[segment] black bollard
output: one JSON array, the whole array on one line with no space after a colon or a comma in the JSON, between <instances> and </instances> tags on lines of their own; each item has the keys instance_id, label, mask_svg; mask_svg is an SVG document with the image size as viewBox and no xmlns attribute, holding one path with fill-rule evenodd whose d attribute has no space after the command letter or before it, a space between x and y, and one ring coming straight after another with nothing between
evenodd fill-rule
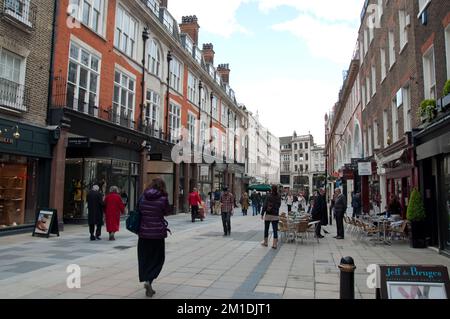
<instances>
[{"instance_id":1,"label":"black bollard","mask_svg":"<svg viewBox=\"0 0 450 319\"><path fill-rule=\"evenodd\" d=\"M356 267L354 261L352 257L343 257L339 266L340 272L340 299L355 299L354 275Z\"/></svg>"}]
</instances>

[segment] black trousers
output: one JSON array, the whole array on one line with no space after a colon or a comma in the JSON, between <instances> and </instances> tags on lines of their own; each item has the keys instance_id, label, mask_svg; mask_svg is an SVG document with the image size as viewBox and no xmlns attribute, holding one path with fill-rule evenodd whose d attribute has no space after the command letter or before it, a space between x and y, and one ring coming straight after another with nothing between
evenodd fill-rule
<instances>
[{"instance_id":1,"label":"black trousers","mask_svg":"<svg viewBox=\"0 0 450 319\"><path fill-rule=\"evenodd\" d=\"M199 206L191 206L191 213L192 221L193 223L198 215L199 211Z\"/></svg>"},{"instance_id":2,"label":"black trousers","mask_svg":"<svg viewBox=\"0 0 450 319\"><path fill-rule=\"evenodd\" d=\"M320 237L321 235L321 225L322 227L321 223L319 223L315 225L315 233L317 237Z\"/></svg>"},{"instance_id":3,"label":"black trousers","mask_svg":"<svg viewBox=\"0 0 450 319\"><path fill-rule=\"evenodd\" d=\"M158 277L163 267L165 260L165 239L145 239L139 238L137 248L138 252L138 256L139 278L140 282L150 282L150 284Z\"/></svg>"},{"instance_id":4,"label":"black trousers","mask_svg":"<svg viewBox=\"0 0 450 319\"><path fill-rule=\"evenodd\" d=\"M344 213L336 213L336 220L337 232L337 236L340 237L344 238L344 224L343 220L344 216Z\"/></svg>"},{"instance_id":5,"label":"black trousers","mask_svg":"<svg viewBox=\"0 0 450 319\"><path fill-rule=\"evenodd\" d=\"M270 224L272 224L273 236L274 239L278 239L278 225L279 221L265 221L264 237L266 240L269 236L269 230Z\"/></svg>"},{"instance_id":6,"label":"black trousers","mask_svg":"<svg viewBox=\"0 0 450 319\"><path fill-rule=\"evenodd\" d=\"M96 224L98 225L93 224L89 224L89 229L91 236L94 236L94 230L95 232L95 237L100 237L101 235L102 224ZM95 229L96 227L96 231Z\"/></svg>"},{"instance_id":7,"label":"black trousers","mask_svg":"<svg viewBox=\"0 0 450 319\"><path fill-rule=\"evenodd\" d=\"M231 232L231 213L229 212L222 212L222 220L224 232L226 234L230 234Z\"/></svg>"}]
</instances>

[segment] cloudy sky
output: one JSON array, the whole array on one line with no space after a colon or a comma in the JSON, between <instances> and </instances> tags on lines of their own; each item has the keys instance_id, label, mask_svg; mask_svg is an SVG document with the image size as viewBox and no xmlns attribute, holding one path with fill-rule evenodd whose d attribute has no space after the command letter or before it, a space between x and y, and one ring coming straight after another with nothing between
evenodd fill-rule
<instances>
[{"instance_id":1,"label":"cloudy sky","mask_svg":"<svg viewBox=\"0 0 450 319\"><path fill-rule=\"evenodd\" d=\"M364 0L225 0L168 0L169 10L179 22L184 15L196 15L200 26L199 43L213 43L215 52L215 66L222 63L230 63L230 85L234 90L239 103L244 103L254 114L258 110L262 124L270 129L276 136L290 136L295 129L298 134L312 133L318 143L324 143L324 116L331 108L336 101L342 82L343 71L347 69L356 45L360 14Z\"/></svg>"}]
</instances>

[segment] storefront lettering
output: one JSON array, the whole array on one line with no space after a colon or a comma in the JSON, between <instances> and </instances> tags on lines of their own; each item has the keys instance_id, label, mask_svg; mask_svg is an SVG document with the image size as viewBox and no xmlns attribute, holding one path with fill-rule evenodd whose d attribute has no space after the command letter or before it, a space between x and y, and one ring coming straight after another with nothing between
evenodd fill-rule
<instances>
[{"instance_id":1,"label":"storefront lettering","mask_svg":"<svg viewBox=\"0 0 450 319\"><path fill-rule=\"evenodd\" d=\"M0 143L9 144L13 144L14 142L14 140L12 138L0 137Z\"/></svg>"}]
</instances>

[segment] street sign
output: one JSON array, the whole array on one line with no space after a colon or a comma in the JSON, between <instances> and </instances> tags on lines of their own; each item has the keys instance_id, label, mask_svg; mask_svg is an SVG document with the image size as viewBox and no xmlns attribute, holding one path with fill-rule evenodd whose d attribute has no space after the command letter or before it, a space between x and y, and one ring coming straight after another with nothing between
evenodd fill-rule
<instances>
[{"instance_id":1,"label":"street sign","mask_svg":"<svg viewBox=\"0 0 450 319\"><path fill-rule=\"evenodd\" d=\"M358 175L361 176L372 176L372 163L370 162L359 162L358 165Z\"/></svg>"},{"instance_id":2,"label":"street sign","mask_svg":"<svg viewBox=\"0 0 450 319\"><path fill-rule=\"evenodd\" d=\"M200 166L200 176L207 176L205 177L209 176L209 167L204 165L202 166Z\"/></svg>"}]
</instances>

